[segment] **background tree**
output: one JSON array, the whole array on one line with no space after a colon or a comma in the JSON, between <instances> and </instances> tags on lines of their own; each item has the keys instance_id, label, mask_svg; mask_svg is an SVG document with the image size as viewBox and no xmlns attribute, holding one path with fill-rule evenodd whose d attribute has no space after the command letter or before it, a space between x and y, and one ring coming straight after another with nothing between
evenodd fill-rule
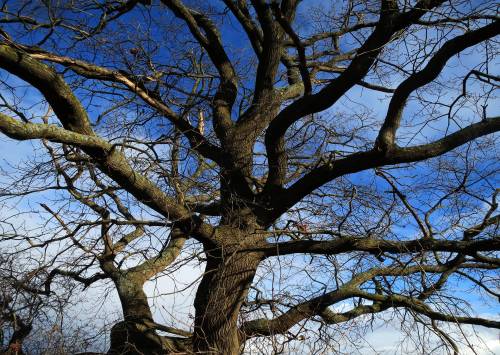
<instances>
[{"instance_id":1,"label":"background tree","mask_svg":"<svg viewBox=\"0 0 500 355\"><path fill-rule=\"evenodd\" d=\"M0 58L2 73L0 132L15 140L34 140L33 158L9 169L2 180L2 204L10 209L16 205L21 214L5 209L2 242L7 253L26 259L25 274L36 270L50 298L55 280L71 279L87 289L99 281L115 288L119 296L124 319L112 328L110 353L166 353L183 352L235 354L260 346L253 339L267 339L261 350L278 352L297 347L311 353L341 348L338 330L344 323L354 327L349 336L356 336L373 317L400 317L403 330L413 327L433 333L442 344L456 353L467 338L441 329L447 323L500 328L499 321L478 316L467 307L472 294L498 297L498 273L497 154L494 133L500 129L495 91L500 80L495 74L498 32L498 5L491 1L352 1L327 3L312 1L159 1L6 1L2 3ZM155 323L143 286L151 278L173 274L187 262L203 263L205 268L194 299L194 319L188 328ZM425 333L412 333L416 348L431 346ZM11 222L26 219L26 213L40 221L36 227ZM43 273L33 260L43 258Z\"/></svg>"},{"instance_id":2,"label":"background tree","mask_svg":"<svg viewBox=\"0 0 500 355\"><path fill-rule=\"evenodd\" d=\"M56 281L52 283L52 277L46 274L47 267L34 268L34 261L25 266L21 265L27 260L18 259L2 255L0 271L0 353L8 355L37 354L61 354L75 353L93 341L92 335L87 333L70 315L69 310L71 299L78 300L78 294L72 295L76 285L71 282L60 283ZM55 274L54 269L50 273Z\"/></svg>"}]
</instances>

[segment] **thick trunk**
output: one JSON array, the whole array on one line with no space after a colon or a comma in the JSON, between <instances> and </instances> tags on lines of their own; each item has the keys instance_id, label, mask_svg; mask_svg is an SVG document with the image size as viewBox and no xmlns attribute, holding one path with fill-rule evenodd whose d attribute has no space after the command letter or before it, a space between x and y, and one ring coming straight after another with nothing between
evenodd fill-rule
<instances>
[{"instance_id":1,"label":"thick trunk","mask_svg":"<svg viewBox=\"0 0 500 355\"><path fill-rule=\"evenodd\" d=\"M121 278L115 283L117 288L121 303L124 317L125 320L152 320L153 319L149 304L148 305L147 297L143 290L143 279L136 280L134 277Z\"/></svg>"},{"instance_id":2,"label":"thick trunk","mask_svg":"<svg viewBox=\"0 0 500 355\"><path fill-rule=\"evenodd\" d=\"M154 329L147 325L154 321L148 302L147 298L143 290L143 284L142 280L137 280L131 277L116 279L115 283L120 299L125 320L112 327L111 336L111 347L108 354L135 354L164 354L164 343L161 336L158 335Z\"/></svg>"},{"instance_id":3,"label":"thick trunk","mask_svg":"<svg viewBox=\"0 0 500 355\"><path fill-rule=\"evenodd\" d=\"M25 324L22 320L18 319L16 324L14 328L14 331L11 337L8 348L4 354L7 355L23 355L24 353L22 349L23 343L26 338L30 333L32 329L32 324Z\"/></svg>"},{"instance_id":4,"label":"thick trunk","mask_svg":"<svg viewBox=\"0 0 500 355\"><path fill-rule=\"evenodd\" d=\"M193 353L234 355L240 353L241 344L237 321L241 306L246 297L260 260L259 254L251 253L236 253L223 257L208 256L205 274L197 291L194 305L196 313L193 341Z\"/></svg>"}]
</instances>

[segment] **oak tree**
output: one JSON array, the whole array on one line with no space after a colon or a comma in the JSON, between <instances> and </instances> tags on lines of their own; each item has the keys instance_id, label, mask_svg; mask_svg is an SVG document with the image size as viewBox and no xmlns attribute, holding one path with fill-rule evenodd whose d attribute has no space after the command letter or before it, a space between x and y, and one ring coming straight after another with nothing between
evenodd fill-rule
<instances>
[{"instance_id":1,"label":"oak tree","mask_svg":"<svg viewBox=\"0 0 500 355\"><path fill-rule=\"evenodd\" d=\"M343 351L342 337L360 336L373 319L398 318L419 349L430 346L426 336L411 329L433 333L438 344L456 353L467 339L446 330L446 324L500 328L500 321L478 316L470 296L498 299L499 252L497 201L498 168L495 135L499 128L497 88L499 19L496 1L390 0L309 1L217 0L202 2L183 0L44 1L4 0L0 8L0 132L12 140L32 140L33 151L29 159L1 169L2 253L26 259L23 270L14 270L8 277L19 291L51 297L60 281L71 280L86 289L103 282L113 286L119 297L124 319L112 327L109 354L166 354L171 353L238 354L245 351L313 353ZM193 301L194 317L187 326L156 322L143 285L149 280L172 274L189 261L205 266ZM35 288L26 282L30 277L40 280ZM38 219L36 229L26 221ZM13 152L1 151L7 161Z\"/></svg>"}]
</instances>

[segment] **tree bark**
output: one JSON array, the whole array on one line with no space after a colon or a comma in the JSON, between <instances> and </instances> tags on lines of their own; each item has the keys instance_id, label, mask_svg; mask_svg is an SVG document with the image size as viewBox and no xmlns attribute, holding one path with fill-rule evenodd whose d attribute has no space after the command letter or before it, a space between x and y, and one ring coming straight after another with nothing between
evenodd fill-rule
<instances>
[{"instance_id":1,"label":"tree bark","mask_svg":"<svg viewBox=\"0 0 500 355\"><path fill-rule=\"evenodd\" d=\"M224 254L220 256L209 255L204 276L197 291L194 304L196 314L193 341L193 353L235 355L240 353L241 343L241 338L237 324L239 311L254 277L261 258L259 254L253 253L236 253L230 254Z\"/></svg>"},{"instance_id":2,"label":"tree bark","mask_svg":"<svg viewBox=\"0 0 500 355\"><path fill-rule=\"evenodd\" d=\"M24 341L29 335L32 329L32 323L25 323L22 319L17 319L17 323L14 327L14 331L12 335L7 349L3 355L23 355L25 354L22 348Z\"/></svg>"},{"instance_id":3,"label":"tree bark","mask_svg":"<svg viewBox=\"0 0 500 355\"><path fill-rule=\"evenodd\" d=\"M150 354L154 355L165 354L164 342L154 329L149 326L153 321L153 317L148 302L147 297L143 290L143 280L128 276L119 278L115 282L121 303L123 312L124 320L114 325L111 331L111 346L108 354L112 355L125 354L129 355Z\"/></svg>"}]
</instances>

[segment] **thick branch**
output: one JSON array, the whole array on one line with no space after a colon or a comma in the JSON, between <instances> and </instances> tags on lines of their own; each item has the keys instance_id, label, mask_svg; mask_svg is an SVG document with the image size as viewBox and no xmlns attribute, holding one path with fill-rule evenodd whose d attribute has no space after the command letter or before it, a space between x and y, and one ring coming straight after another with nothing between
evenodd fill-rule
<instances>
[{"instance_id":1,"label":"thick branch","mask_svg":"<svg viewBox=\"0 0 500 355\"><path fill-rule=\"evenodd\" d=\"M479 251L494 251L500 249L500 239L496 238L471 241L457 240L439 240L424 238L407 241L380 240L366 237L361 238L351 237L345 237L330 241L318 241L308 240L292 241L274 244L268 246L263 249L267 256L274 256L291 254L296 253L309 253L316 254L331 255L352 252L366 252L378 255L382 253L390 253L394 254L409 253L416 253L424 251L435 251L459 253L472 256Z\"/></svg>"},{"instance_id":2,"label":"thick branch","mask_svg":"<svg viewBox=\"0 0 500 355\"><path fill-rule=\"evenodd\" d=\"M179 228L173 227L171 231L170 240L168 244L163 248L157 256L150 258L141 264L131 268L126 271L128 273L140 274L142 280L146 281L163 270L174 261L176 260L188 238Z\"/></svg>"},{"instance_id":3,"label":"thick branch","mask_svg":"<svg viewBox=\"0 0 500 355\"><path fill-rule=\"evenodd\" d=\"M109 146L102 147L99 140L89 138L83 139L83 135L90 137L96 137L91 127L86 113L80 103L62 77L56 74L54 70L46 65L17 50L5 45L0 45L0 67L5 69L33 85L41 91L66 129L80 135L70 137L80 139L81 143L92 142L99 143L96 147L82 146L83 150L95 159L102 171L122 186L140 201L163 215L168 219L182 224L186 231L193 232L195 236L201 239L208 239L212 234L212 228L193 215L184 207L177 204L175 200L169 197L151 181L134 170L124 155L116 149L109 149ZM2 119L6 130L10 129L12 134L22 135L23 128L39 128L36 132L37 136L30 138L49 138L41 136L49 133L67 137L51 127L47 133L43 125L37 126L21 126L14 124L13 120ZM29 139L29 133L27 135L22 139Z\"/></svg>"},{"instance_id":4,"label":"thick branch","mask_svg":"<svg viewBox=\"0 0 500 355\"><path fill-rule=\"evenodd\" d=\"M465 33L464 35L458 36L446 42L436 53L431 59L424 69L411 75L398 86L390 102L386 118L378 136L376 146L379 149L386 151L394 146L395 141L396 131L399 127L403 111L407 100L412 92L436 79L450 58L468 48L497 35L500 34L500 21L496 21L479 29Z\"/></svg>"},{"instance_id":5,"label":"thick branch","mask_svg":"<svg viewBox=\"0 0 500 355\"><path fill-rule=\"evenodd\" d=\"M129 90L137 95L145 102L169 119L188 139L192 148L204 156L219 163L221 162L219 148L210 144L202 134L186 120L180 117L174 112L158 98L147 91L145 87L139 84L137 80L121 71L115 71L76 59L22 46L14 45L22 49L16 49L6 45L0 45L0 58L4 59L8 56L17 56L21 58L17 64L23 66L26 77L21 76L22 72L19 68L12 72L15 74L19 72L21 78L31 83L30 79L29 68L34 67L39 67L41 71L52 72L51 68L32 59L38 59L57 63L69 68L78 74L88 78L101 80L119 83L123 85ZM10 71L8 67L0 63L0 66ZM86 114L81 113L84 118ZM45 87L42 83L40 87ZM54 112L59 117L57 111ZM47 79L40 78L42 81ZM61 83L62 87L66 84Z\"/></svg>"},{"instance_id":6,"label":"thick branch","mask_svg":"<svg viewBox=\"0 0 500 355\"><path fill-rule=\"evenodd\" d=\"M77 133L54 125L46 124L41 124L23 123L7 115L0 113L0 131L11 138L18 140L43 139L46 139L53 142L69 144L83 148L98 149L105 151L110 151L113 146L106 141L94 135L89 135Z\"/></svg>"},{"instance_id":7,"label":"thick branch","mask_svg":"<svg viewBox=\"0 0 500 355\"><path fill-rule=\"evenodd\" d=\"M413 20L413 16L408 17L407 13L398 15L397 8L383 1L379 22L372 33L366 41L358 50L356 56L345 71L321 90L313 95L305 96L286 107L271 122L266 132L265 141L269 164L269 174L265 189L268 193L282 186L285 180L287 167L287 161L284 138L285 133L290 126L306 115L322 111L330 107L351 88L363 79L386 44L391 40L394 33L411 25ZM421 9L419 13L421 17L427 9L435 6L426 2Z\"/></svg>"},{"instance_id":8,"label":"thick branch","mask_svg":"<svg viewBox=\"0 0 500 355\"><path fill-rule=\"evenodd\" d=\"M500 131L500 118L495 117L481 121L459 130L443 138L430 143L406 148L395 147L387 154L374 150L353 154L341 159L321 165L309 172L291 186L282 192L274 195L275 199L274 210L271 220L275 219L310 193L333 179L349 174L355 173L369 169L389 165L394 165L421 161L441 155L477 138L496 132Z\"/></svg>"},{"instance_id":9,"label":"thick branch","mask_svg":"<svg viewBox=\"0 0 500 355\"><path fill-rule=\"evenodd\" d=\"M32 58L27 54L8 45L0 44L0 67L15 75L29 83L39 90L47 100L51 106L54 112L61 121L64 127L69 130L82 134L89 135L94 135L87 113L66 83L51 67L47 66Z\"/></svg>"},{"instance_id":10,"label":"thick branch","mask_svg":"<svg viewBox=\"0 0 500 355\"><path fill-rule=\"evenodd\" d=\"M237 79L235 71L222 43L220 34L217 28L209 18L203 14L187 7L181 1L175 0L162 0L163 3L170 8L177 17L185 21L189 29L193 36L207 52L211 60L214 64L220 76L220 83L217 91L214 97L214 129L220 139L225 136L232 125L231 114L231 110L236 98L237 92Z\"/></svg>"},{"instance_id":11,"label":"thick branch","mask_svg":"<svg viewBox=\"0 0 500 355\"><path fill-rule=\"evenodd\" d=\"M359 292L357 296L377 302L387 302L391 303L393 307L403 307L408 308L416 312L424 315L434 320L463 324L480 325L486 327L500 329L500 322L498 321L490 320L482 318L461 316L449 314L445 314L435 311L428 305L423 302L413 298L401 295L380 295L363 292Z\"/></svg>"},{"instance_id":12,"label":"thick branch","mask_svg":"<svg viewBox=\"0 0 500 355\"><path fill-rule=\"evenodd\" d=\"M240 327L246 337L265 336L283 333L301 321L319 315L326 323L333 324L347 321L365 314L381 312L389 308L404 307L425 315L432 319L465 324L474 324L494 328L500 328L500 322L479 318L464 317L452 315L442 314L433 310L421 300L411 297L395 294L369 293L358 289L362 284L376 276L405 276L420 272L445 273L458 267L452 263L448 265L427 265L401 266L370 269L356 276L338 289L323 294L294 306L278 317L271 319L258 319L246 322ZM347 312L341 313L335 313L327 308L334 304L353 297L360 297L374 301L373 305L360 305ZM464 264L464 268L476 266Z\"/></svg>"}]
</instances>

